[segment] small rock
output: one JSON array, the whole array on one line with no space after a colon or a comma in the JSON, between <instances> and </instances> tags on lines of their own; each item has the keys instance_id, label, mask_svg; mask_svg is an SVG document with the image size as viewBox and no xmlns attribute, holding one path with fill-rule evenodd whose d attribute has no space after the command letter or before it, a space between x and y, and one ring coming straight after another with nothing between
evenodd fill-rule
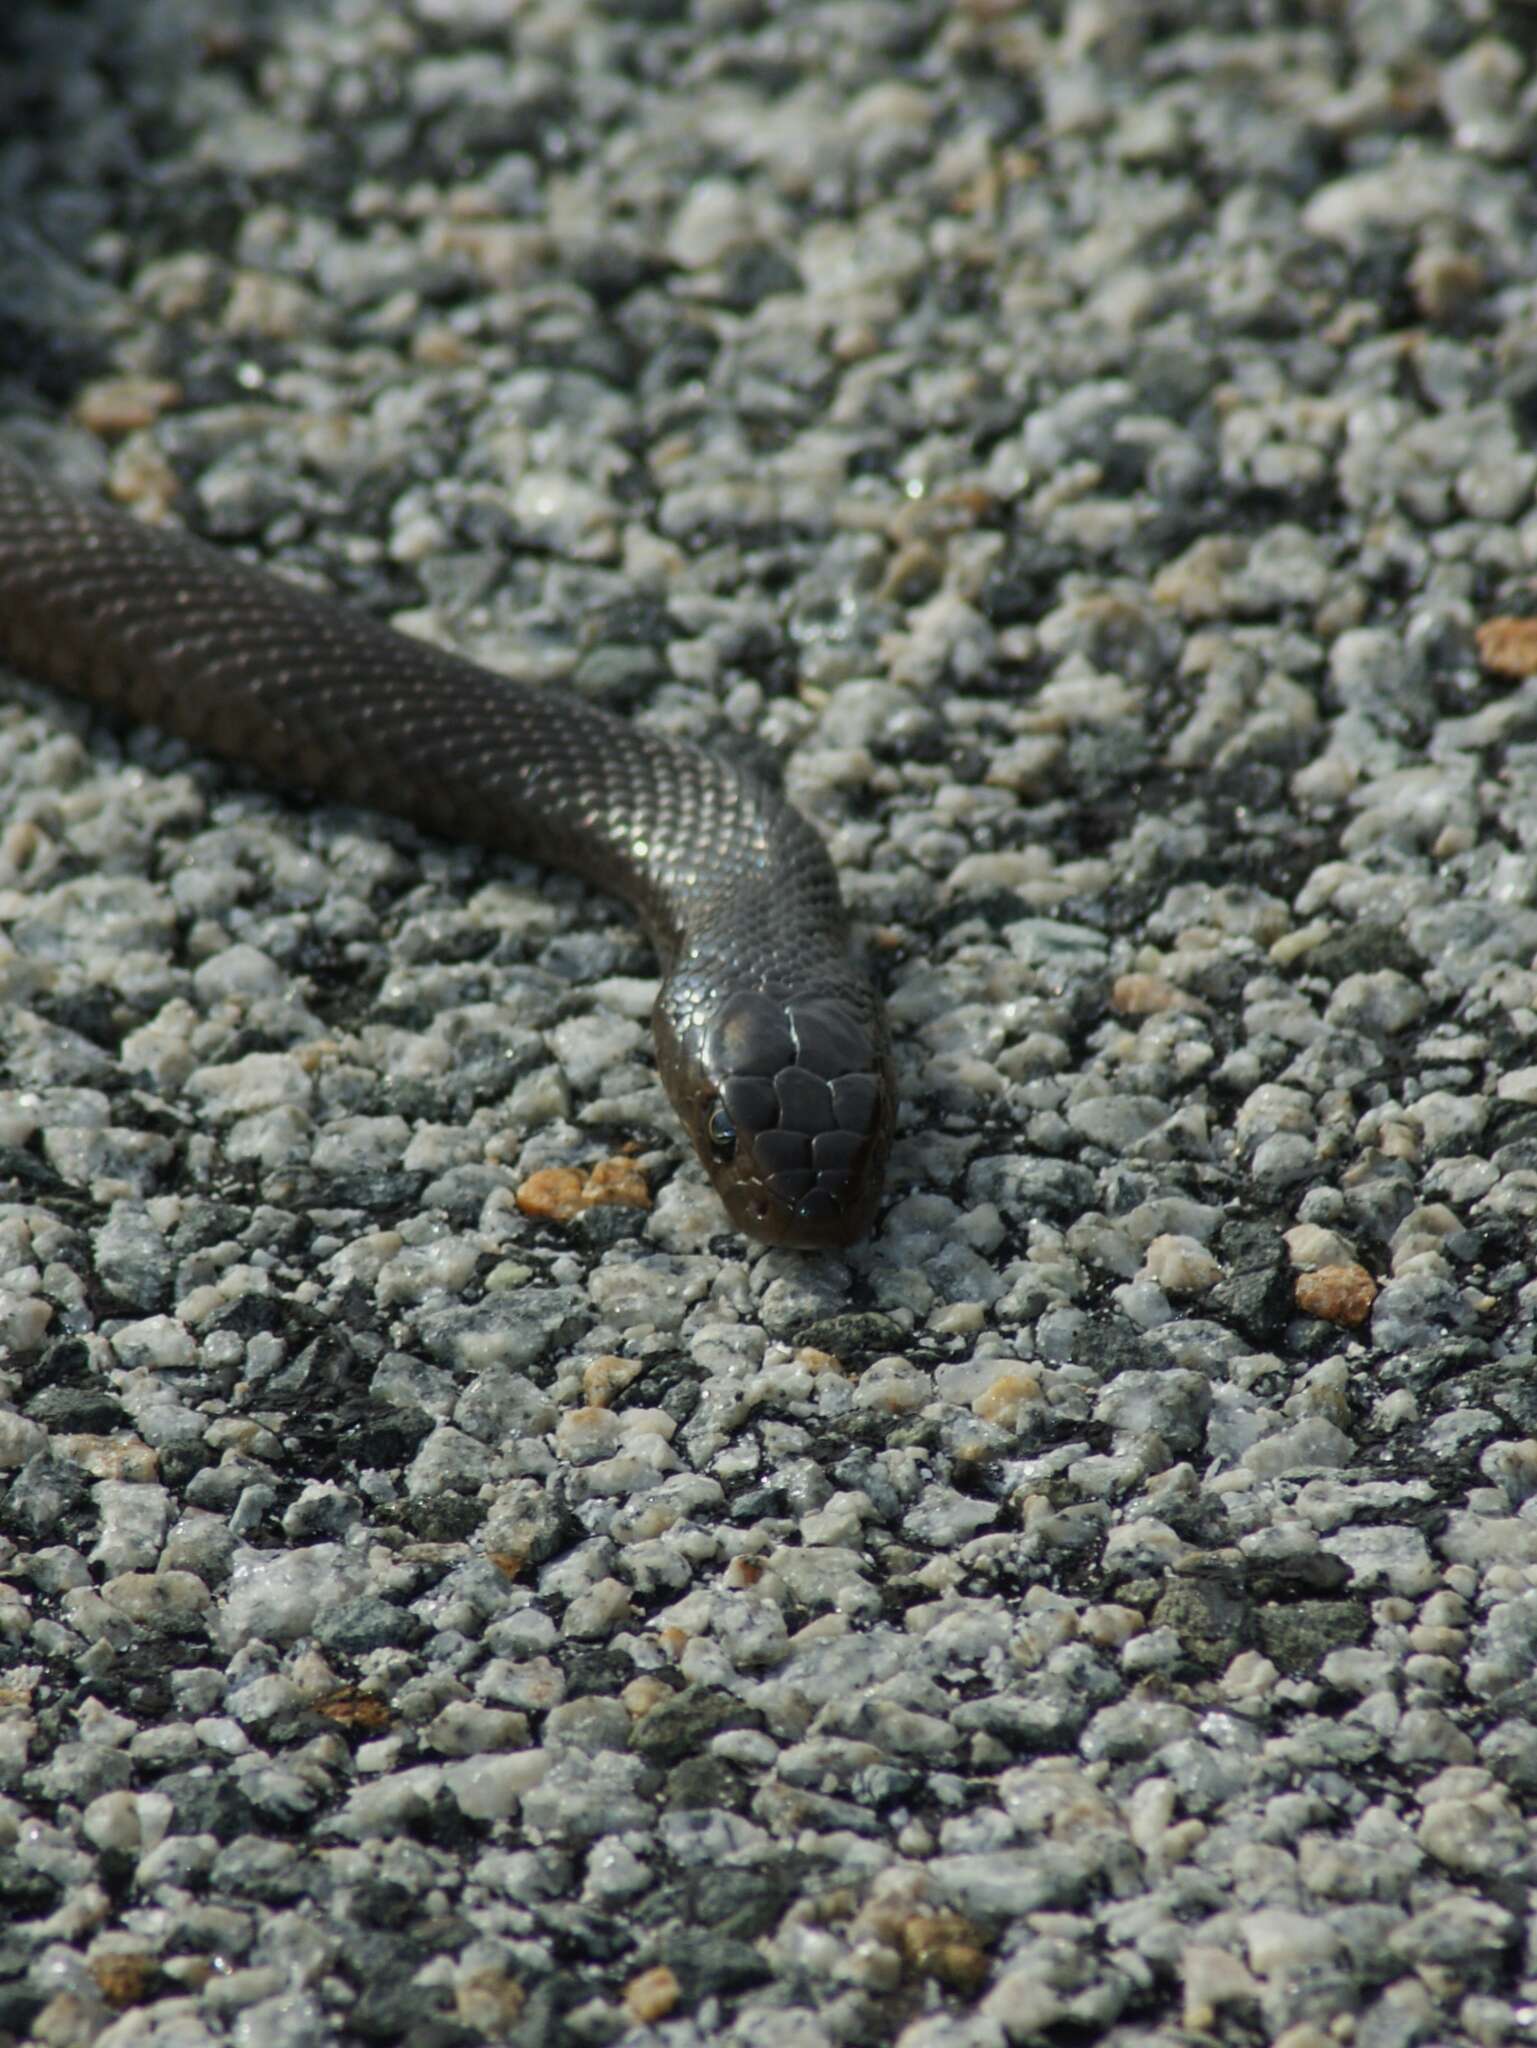
<instances>
[{"instance_id":1,"label":"small rock","mask_svg":"<svg viewBox=\"0 0 1537 2048\"><path fill-rule=\"evenodd\" d=\"M912 1914L901 1923L900 1945L905 1960L917 1975L930 1978L961 1995L974 1994L986 1979L989 1965L980 1931L959 1914L941 1911Z\"/></svg>"},{"instance_id":2,"label":"small rock","mask_svg":"<svg viewBox=\"0 0 1537 2048\"><path fill-rule=\"evenodd\" d=\"M664 1964L642 1972L630 1980L624 1989L623 2000L626 2009L634 2020L642 2025L653 2026L674 2010L681 1997L681 1987L673 1970Z\"/></svg>"},{"instance_id":3,"label":"small rock","mask_svg":"<svg viewBox=\"0 0 1537 2048\"><path fill-rule=\"evenodd\" d=\"M588 1170L565 1167L540 1168L519 1183L515 1199L523 1213L545 1221L566 1223L590 1208L612 1205L648 1209L653 1199L644 1175L635 1161L621 1155L600 1162Z\"/></svg>"},{"instance_id":4,"label":"small rock","mask_svg":"<svg viewBox=\"0 0 1537 2048\"><path fill-rule=\"evenodd\" d=\"M1220 1280L1222 1270L1217 1260L1194 1238L1173 1234L1164 1234L1152 1239L1145 1252L1145 1267L1148 1275L1166 1293L1178 1295L1204 1293Z\"/></svg>"},{"instance_id":5,"label":"small rock","mask_svg":"<svg viewBox=\"0 0 1537 2048\"><path fill-rule=\"evenodd\" d=\"M1483 622L1475 631L1475 642L1481 662L1491 673L1518 680L1537 673L1537 617L1498 616Z\"/></svg>"},{"instance_id":6,"label":"small rock","mask_svg":"<svg viewBox=\"0 0 1537 2048\"><path fill-rule=\"evenodd\" d=\"M1295 1298L1298 1307L1305 1313L1347 1328L1359 1327L1369 1318L1377 1293L1376 1282L1364 1268L1354 1264L1325 1266L1299 1274L1295 1284Z\"/></svg>"},{"instance_id":7,"label":"small rock","mask_svg":"<svg viewBox=\"0 0 1537 2048\"><path fill-rule=\"evenodd\" d=\"M75 416L83 427L108 437L118 437L152 425L169 408L181 398L181 387L171 380L145 376L126 375L98 380L85 386L74 404Z\"/></svg>"}]
</instances>

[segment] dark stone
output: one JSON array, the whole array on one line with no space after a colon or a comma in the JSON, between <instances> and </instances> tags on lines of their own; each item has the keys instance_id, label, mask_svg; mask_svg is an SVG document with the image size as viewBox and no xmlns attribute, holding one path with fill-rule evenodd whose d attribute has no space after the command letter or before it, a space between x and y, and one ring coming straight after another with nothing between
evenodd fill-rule
<instances>
[{"instance_id":1,"label":"dark stone","mask_svg":"<svg viewBox=\"0 0 1537 2048\"><path fill-rule=\"evenodd\" d=\"M579 1213L568 1227L572 1241L589 1251L600 1252L620 1243L642 1237L647 1221L647 1212L633 1204L599 1204Z\"/></svg>"},{"instance_id":2,"label":"dark stone","mask_svg":"<svg viewBox=\"0 0 1537 2048\"><path fill-rule=\"evenodd\" d=\"M91 1348L79 1337L63 1337L48 1345L36 1361L24 1369L24 1383L37 1389L67 1387L106 1392L101 1372L95 1362Z\"/></svg>"},{"instance_id":3,"label":"dark stone","mask_svg":"<svg viewBox=\"0 0 1537 2048\"><path fill-rule=\"evenodd\" d=\"M88 1499L90 1481L78 1466L54 1461L45 1450L27 1461L18 1471L4 1497L4 1508L0 1515L0 1526L12 1533L43 1540L55 1534L66 1517L85 1506Z\"/></svg>"},{"instance_id":4,"label":"dark stone","mask_svg":"<svg viewBox=\"0 0 1537 2048\"><path fill-rule=\"evenodd\" d=\"M315 1628L316 1641L324 1648L357 1657L385 1647L408 1647L422 1639L423 1625L417 1617L378 1595L359 1595L321 1617Z\"/></svg>"},{"instance_id":5,"label":"dark stone","mask_svg":"<svg viewBox=\"0 0 1537 2048\"><path fill-rule=\"evenodd\" d=\"M127 1416L121 1404L106 1388L53 1385L43 1388L26 1402L23 1412L29 1419L52 1431L61 1433L108 1434L127 1426Z\"/></svg>"},{"instance_id":6,"label":"dark stone","mask_svg":"<svg viewBox=\"0 0 1537 2048\"><path fill-rule=\"evenodd\" d=\"M1223 1668L1247 1643L1251 1626L1250 1606L1231 1589L1213 1578L1196 1576L1171 1580L1152 1611L1151 1624L1155 1627L1173 1628L1187 1657L1211 1671Z\"/></svg>"},{"instance_id":7,"label":"dark stone","mask_svg":"<svg viewBox=\"0 0 1537 2048\"><path fill-rule=\"evenodd\" d=\"M208 1833L225 1843L246 1832L260 1832L252 1803L238 1787L228 1769L205 1766L159 1779L156 1789L171 1798L176 1814L176 1832L189 1834Z\"/></svg>"},{"instance_id":8,"label":"dark stone","mask_svg":"<svg viewBox=\"0 0 1537 2048\"><path fill-rule=\"evenodd\" d=\"M799 272L786 254L774 245L763 242L743 242L727 252L721 266L720 301L734 311L750 311L767 297L801 290L802 281Z\"/></svg>"},{"instance_id":9,"label":"dark stone","mask_svg":"<svg viewBox=\"0 0 1537 2048\"><path fill-rule=\"evenodd\" d=\"M263 1189L265 1197L302 1207L354 1207L375 1215L397 1215L417 1207L426 1175L401 1169L376 1169L342 1174L305 1176L302 1189L291 1188L285 1177Z\"/></svg>"},{"instance_id":10,"label":"dark stone","mask_svg":"<svg viewBox=\"0 0 1537 2048\"><path fill-rule=\"evenodd\" d=\"M602 9L628 23L643 23L649 27L656 28L680 23L688 17L690 0L601 0Z\"/></svg>"},{"instance_id":11,"label":"dark stone","mask_svg":"<svg viewBox=\"0 0 1537 2048\"><path fill-rule=\"evenodd\" d=\"M170 1718L175 1711L170 1675L180 1659L178 1648L158 1633L152 1640L133 1643L119 1651L110 1669L95 1679L89 1689L103 1704L119 1707L142 1722L149 1723Z\"/></svg>"},{"instance_id":12,"label":"dark stone","mask_svg":"<svg viewBox=\"0 0 1537 2048\"><path fill-rule=\"evenodd\" d=\"M866 1361L890 1351L901 1343L903 1334L895 1319L880 1313L851 1311L811 1321L796 1333L797 1342L831 1353L847 1364Z\"/></svg>"},{"instance_id":13,"label":"dark stone","mask_svg":"<svg viewBox=\"0 0 1537 2048\"><path fill-rule=\"evenodd\" d=\"M1302 956L1301 966L1309 979L1319 978L1333 986L1349 975L1391 969L1418 983L1422 968L1420 957L1399 926L1363 922L1346 925Z\"/></svg>"},{"instance_id":14,"label":"dark stone","mask_svg":"<svg viewBox=\"0 0 1537 2048\"><path fill-rule=\"evenodd\" d=\"M13 1853L0 1852L0 1918L12 1922L36 1917L51 1910L55 1904L61 1883L51 1876L21 1863Z\"/></svg>"},{"instance_id":15,"label":"dark stone","mask_svg":"<svg viewBox=\"0 0 1537 2048\"><path fill-rule=\"evenodd\" d=\"M508 2031L497 2036L496 2048L590 2048L594 2037L586 2032L579 2034L565 2023L563 2013L578 1999L582 1987L579 1980L562 1972L535 1985L519 2018Z\"/></svg>"},{"instance_id":16,"label":"dark stone","mask_svg":"<svg viewBox=\"0 0 1537 2048\"><path fill-rule=\"evenodd\" d=\"M642 398L651 399L708 376L721 347L717 335L700 320L673 326L658 338L657 344L647 357L641 382ZM688 532L686 539L694 545L706 543L712 534L710 526L705 524Z\"/></svg>"},{"instance_id":17,"label":"dark stone","mask_svg":"<svg viewBox=\"0 0 1537 2048\"><path fill-rule=\"evenodd\" d=\"M204 1464L195 1471L186 1488L186 1499L191 1506L222 1515L232 1511L248 1485L269 1483L271 1475L267 1467L246 1459L234 1459L230 1463Z\"/></svg>"},{"instance_id":18,"label":"dark stone","mask_svg":"<svg viewBox=\"0 0 1537 2048\"><path fill-rule=\"evenodd\" d=\"M473 1854L479 1849L491 1832L491 1823L466 1816L446 1786L440 1788L426 1816L411 1827L413 1837L453 1855Z\"/></svg>"},{"instance_id":19,"label":"dark stone","mask_svg":"<svg viewBox=\"0 0 1537 2048\"><path fill-rule=\"evenodd\" d=\"M1287 1605L1272 1605L1260 1608L1256 1616L1261 1648L1286 1676L1301 1676L1314 1672L1323 1658L1335 1649L1351 1646L1364 1640L1368 1631L1369 1614L1362 1604L1347 1600L1306 1600Z\"/></svg>"},{"instance_id":20,"label":"dark stone","mask_svg":"<svg viewBox=\"0 0 1537 2048\"><path fill-rule=\"evenodd\" d=\"M407 1985L429 1957L422 1944L395 1926L375 1924L357 1913L338 1965L347 1978L380 1994ZM393 1908L388 1895L405 1889L387 1880L363 1879L353 1892L371 1903L380 1903L387 1915Z\"/></svg>"},{"instance_id":21,"label":"dark stone","mask_svg":"<svg viewBox=\"0 0 1537 2048\"><path fill-rule=\"evenodd\" d=\"M1236 1008L1241 1001L1243 988L1253 973L1252 959L1244 951L1219 949L1204 955L1190 955L1188 971L1182 966L1181 982L1188 992L1198 995L1211 1004L1227 1009ZM1217 1085L1225 1088L1228 1084L1219 1078Z\"/></svg>"},{"instance_id":22,"label":"dark stone","mask_svg":"<svg viewBox=\"0 0 1537 2048\"><path fill-rule=\"evenodd\" d=\"M782 1515L784 1506L784 1496L781 1488L773 1482L762 1482L728 1494L728 1509L734 1521L746 1525L755 1524Z\"/></svg>"},{"instance_id":23,"label":"dark stone","mask_svg":"<svg viewBox=\"0 0 1537 2048\"><path fill-rule=\"evenodd\" d=\"M1072 549L1047 540L1037 530L1018 533L999 564L984 580L979 602L984 615L996 628L1035 620L1055 599L1061 576L1077 566Z\"/></svg>"},{"instance_id":24,"label":"dark stone","mask_svg":"<svg viewBox=\"0 0 1537 2048\"><path fill-rule=\"evenodd\" d=\"M646 1962L667 1965L676 1973L690 2006L709 1996L729 1996L770 1980L772 1973L767 1962L751 1944L721 1934L714 1929L688 1928L663 1931L646 1944Z\"/></svg>"},{"instance_id":25,"label":"dark stone","mask_svg":"<svg viewBox=\"0 0 1537 2048\"><path fill-rule=\"evenodd\" d=\"M1277 1347L1280 1355L1294 1362L1307 1363L1319 1362L1339 1349L1340 1336L1339 1327L1319 1318L1295 1315L1287 1324Z\"/></svg>"},{"instance_id":26,"label":"dark stone","mask_svg":"<svg viewBox=\"0 0 1537 2048\"><path fill-rule=\"evenodd\" d=\"M329 1887L315 1864L287 1860L265 1860L274 1845L263 1838L237 1838L210 1868L210 1885L215 1893L233 1894L275 1909L317 1896L317 1877L322 1898ZM327 1725L317 1717L318 1729Z\"/></svg>"},{"instance_id":27,"label":"dark stone","mask_svg":"<svg viewBox=\"0 0 1537 2048\"><path fill-rule=\"evenodd\" d=\"M123 1025L117 997L106 988L82 989L74 994L41 999L36 1002L37 1012L50 1022L87 1040L106 1051L115 1051L123 1034Z\"/></svg>"},{"instance_id":28,"label":"dark stone","mask_svg":"<svg viewBox=\"0 0 1537 2048\"><path fill-rule=\"evenodd\" d=\"M214 1455L201 1441L194 1443L175 1443L162 1447L157 1454L161 1481L174 1491L185 1490L197 1473L214 1461Z\"/></svg>"},{"instance_id":29,"label":"dark stone","mask_svg":"<svg viewBox=\"0 0 1537 2048\"><path fill-rule=\"evenodd\" d=\"M452 1995L446 1986L418 1986L409 1984L394 1986L368 1985L347 2017L348 2033L366 2042L385 2042L396 2048L409 2041L411 2048L484 2048L484 2035L447 2015Z\"/></svg>"},{"instance_id":30,"label":"dark stone","mask_svg":"<svg viewBox=\"0 0 1537 2048\"><path fill-rule=\"evenodd\" d=\"M680 1882L663 1882L652 1885L630 1902L635 1928L641 1930L667 1929L691 1919L689 1890Z\"/></svg>"},{"instance_id":31,"label":"dark stone","mask_svg":"<svg viewBox=\"0 0 1537 2048\"><path fill-rule=\"evenodd\" d=\"M48 2003L51 1995L19 1984L0 1986L0 2043L20 2043L33 2039L33 2022Z\"/></svg>"},{"instance_id":32,"label":"dark stone","mask_svg":"<svg viewBox=\"0 0 1537 2048\"><path fill-rule=\"evenodd\" d=\"M1319 1550L1256 1565L1249 1572L1249 1589L1257 1599L1283 1602L1295 1600L1299 1594L1330 1594L1340 1591L1351 1579L1350 1569L1343 1559L1331 1552Z\"/></svg>"},{"instance_id":33,"label":"dark stone","mask_svg":"<svg viewBox=\"0 0 1537 2048\"><path fill-rule=\"evenodd\" d=\"M690 1756L674 1766L667 1776L664 1796L666 1807L676 1811L698 1811L714 1809L738 1812L744 1803L745 1789L741 1774L723 1759L709 1755Z\"/></svg>"},{"instance_id":34,"label":"dark stone","mask_svg":"<svg viewBox=\"0 0 1537 2048\"><path fill-rule=\"evenodd\" d=\"M1145 1369L1148 1361L1141 1332L1117 1313L1097 1320L1086 1342L1088 1355L1092 1356L1104 1382L1108 1382L1121 1372Z\"/></svg>"},{"instance_id":35,"label":"dark stone","mask_svg":"<svg viewBox=\"0 0 1537 2048\"><path fill-rule=\"evenodd\" d=\"M1249 1340L1262 1343L1281 1338L1294 1312L1294 1280L1286 1247L1278 1232L1268 1224L1237 1222L1226 1224L1219 1234L1218 1251L1227 1272L1207 1298L1213 1309L1233 1323Z\"/></svg>"},{"instance_id":36,"label":"dark stone","mask_svg":"<svg viewBox=\"0 0 1537 2048\"><path fill-rule=\"evenodd\" d=\"M698 1378L691 1375L675 1377L665 1388L657 1404L681 1427L691 1419L699 1404L701 1393Z\"/></svg>"},{"instance_id":37,"label":"dark stone","mask_svg":"<svg viewBox=\"0 0 1537 2048\"><path fill-rule=\"evenodd\" d=\"M659 282L667 273L667 262L647 243L607 234L575 247L565 257L566 268L602 309L618 303L643 286ZM676 637L676 629L671 629L665 637Z\"/></svg>"},{"instance_id":38,"label":"dark stone","mask_svg":"<svg viewBox=\"0 0 1537 2048\"><path fill-rule=\"evenodd\" d=\"M181 1259L202 1248L226 1240L240 1240L251 1223L250 1213L233 1203L192 1195L180 1199L175 1224L167 1234L166 1242L174 1257Z\"/></svg>"},{"instance_id":39,"label":"dark stone","mask_svg":"<svg viewBox=\"0 0 1537 2048\"><path fill-rule=\"evenodd\" d=\"M662 654L672 641L685 636L685 627L669 610L663 600L654 593L638 590L591 610L581 621L579 631L583 648L618 643L645 647Z\"/></svg>"},{"instance_id":40,"label":"dark stone","mask_svg":"<svg viewBox=\"0 0 1537 2048\"><path fill-rule=\"evenodd\" d=\"M1537 1139L1529 1134L1511 1134L1508 1140L1491 1153L1490 1162L1498 1173L1502 1175L1518 1171L1529 1171L1537 1169Z\"/></svg>"},{"instance_id":41,"label":"dark stone","mask_svg":"<svg viewBox=\"0 0 1537 2048\"><path fill-rule=\"evenodd\" d=\"M476 1938L478 1930L473 1923L462 1915L450 1911L425 1916L418 1921L413 1931L413 1938L421 1943L432 1955L455 1954Z\"/></svg>"},{"instance_id":42,"label":"dark stone","mask_svg":"<svg viewBox=\"0 0 1537 2048\"><path fill-rule=\"evenodd\" d=\"M567 1653L562 1662L567 1698L614 1697L635 1677L635 1665L622 1652L597 1646L574 1648Z\"/></svg>"},{"instance_id":43,"label":"dark stone","mask_svg":"<svg viewBox=\"0 0 1537 2048\"><path fill-rule=\"evenodd\" d=\"M750 1943L776 1925L786 1908L802 1892L810 1869L807 1859L788 1853L776 1860L747 1867L727 1866L697 1872L690 1880L687 1893L689 1917L700 1925L716 1931L720 1936Z\"/></svg>"},{"instance_id":44,"label":"dark stone","mask_svg":"<svg viewBox=\"0 0 1537 2048\"><path fill-rule=\"evenodd\" d=\"M396 1930L405 1927L416 1915L417 1903L412 1893L400 1884L388 1879L365 1877L350 1887L351 1916L363 1925L386 1930Z\"/></svg>"},{"instance_id":45,"label":"dark stone","mask_svg":"<svg viewBox=\"0 0 1537 2048\"><path fill-rule=\"evenodd\" d=\"M19 1147L0 1146L0 1200L13 1201L53 1197L65 1190L68 1185L45 1162Z\"/></svg>"},{"instance_id":46,"label":"dark stone","mask_svg":"<svg viewBox=\"0 0 1537 2048\"><path fill-rule=\"evenodd\" d=\"M610 1964L623 1959L628 1960L636 1938L635 1925L627 1918L617 1918L611 1910L587 1907L569 1900L547 1907L541 1917L548 1933L553 1937L554 1959L566 1973L573 1964ZM643 1896L644 1904L658 1896L658 1888L652 1885ZM647 1926L661 1923L657 1916L643 1922ZM659 1889L666 1893L673 1889L665 1886Z\"/></svg>"},{"instance_id":47,"label":"dark stone","mask_svg":"<svg viewBox=\"0 0 1537 2048\"><path fill-rule=\"evenodd\" d=\"M633 1725L630 1748L658 1765L669 1766L701 1752L712 1737L728 1728L762 1727L762 1715L723 1692L700 1686L690 1686L657 1704Z\"/></svg>"},{"instance_id":48,"label":"dark stone","mask_svg":"<svg viewBox=\"0 0 1537 2048\"><path fill-rule=\"evenodd\" d=\"M401 1525L424 1542L453 1542L465 1540L474 1534L484 1520L486 1511L485 1504L468 1495L452 1493L439 1496L410 1500L402 1505L396 1518Z\"/></svg>"},{"instance_id":49,"label":"dark stone","mask_svg":"<svg viewBox=\"0 0 1537 2048\"><path fill-rule=\"evenodd\" d=\"M1193 1548L1206 1553L1221 1548L1230 1526L1225 1508L1220 1501L1208 1495L1192 1495L1163 1504L1163 1518L1174 1533Z\"/></svg>"},{"instance_id":50,"label":"dark stone","mask_svg":"<svg viewBox=\"0 0 1537 2048\"><path fill-rule=\"evenodd\" d=\"M333 1330L322 1333L260 1382L264 1401L276 1405L301 1399L322 1401L356 1394L365 1375L352 1343L340 1332Z\"/></svg>"},{"instance_id":51,"label":"dark stone","mask_svg":"<svg viewBox=\"0 0 1537 2048\"><path fill-rule=\"evenodd\" d=\"M281 1297L252 1291L240 1296L212 1315L202 1326L203 1333L228 1332L244 1337L260 1334L284 1334L290 1309Z\"/></svg>"},{"instance_id":52,"label":"dark stone","mask_svg":"<svg viewBox=\"0 0 1537 2048\"><path fill-rule=\"evenodd\" d=\"M317 1419L316 1430L327 1436L340 1462L362 1469L394 1469L409 1462L421 1440L431 1431L432 1418L381 1402L364 1401L353 1412L332 1418L329 1427Z\"/></svg>"},{"instance_id":53,"label":"dark stone","mask_svg":"<svg viewBox=\"0 0 1537 2048\"><path fill-rule=\"evenodd\" d=\"M1475 1364L1458 1379L1456 1386L1458 1399L1474 1406L1488 1406L1503 1416L1522 1434L1537 1436L1537 1359L1527 1350L1491 1364ZM1529 1276L1523 1266L1522 1283Z\"/></svg>"}]
</instances>

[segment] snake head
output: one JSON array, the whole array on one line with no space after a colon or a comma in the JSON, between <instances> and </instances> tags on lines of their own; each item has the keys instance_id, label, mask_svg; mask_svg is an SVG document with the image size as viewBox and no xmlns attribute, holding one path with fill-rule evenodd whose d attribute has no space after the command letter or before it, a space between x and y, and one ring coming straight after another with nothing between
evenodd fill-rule
<instances>
[{"instance_id":1,"label":"snake head","mask_svg":"<svg viewBox=\"0 0 1537 2048\"><path fill-rule=\"evenodd\" d=\"M688 1085L674 1089L696 1149L734 1224L747 1235L770 1244L809 1249L849 1245L869 1229L879 1197L891 1136L894 1091L884 1031L878 1011L865 1011L840 995L739 989L721 999L694 1031L675 1039L660 1005L656 1028L665 1069L675 1050Z\"/></svg>"}]
</instances>

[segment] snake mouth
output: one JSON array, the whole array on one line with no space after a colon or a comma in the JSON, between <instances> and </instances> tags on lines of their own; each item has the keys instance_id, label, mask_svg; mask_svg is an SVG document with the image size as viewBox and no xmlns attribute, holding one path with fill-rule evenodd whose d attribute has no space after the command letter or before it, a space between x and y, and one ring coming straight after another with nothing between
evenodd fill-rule
<instances>
[{"instance_id":1,"label":"snake mouth","mask_svg":"<svg viewBox=\"0 0 1537 2048\"><path fill-rule=\"evenodd\" d=\"M767 1191L756 1179L743 1179L731 1186L715 1183L735 1227L762 1244L796 1250L841 1249L856 1242L868 1233L880 1195L880 1175L878 1166L851 1190L815 1186L791 1204Z\"/></svg>"}]
</instances>

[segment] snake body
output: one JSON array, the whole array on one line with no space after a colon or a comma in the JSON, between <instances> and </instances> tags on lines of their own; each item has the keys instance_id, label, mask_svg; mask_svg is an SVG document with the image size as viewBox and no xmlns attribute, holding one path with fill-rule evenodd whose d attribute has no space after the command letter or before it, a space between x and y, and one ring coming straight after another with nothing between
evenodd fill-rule
<instances>
[{"instance_id":1,"label":"snake body","mask_svg":"<svg viewBox=\"0 0 1537 2048\"><path fill-rule=\"evenodd\" d=\"M764 1242L810 1248L848 1244L868 1230L879 1195L892 1128L893 1090L883 1013L873 986L851 959L837 882L821 839L767 778L704 750L654 736L565 691L524 686L387 628L366 614L246 564L177 530L152 526L51 484L0 448L0 657L30 677L151 724L293 789L387 811L434 831L568 869L632 905L655 944L664 972L653 1018L660 1076L734 1224Z\"/></svg>"}]
</instances>

